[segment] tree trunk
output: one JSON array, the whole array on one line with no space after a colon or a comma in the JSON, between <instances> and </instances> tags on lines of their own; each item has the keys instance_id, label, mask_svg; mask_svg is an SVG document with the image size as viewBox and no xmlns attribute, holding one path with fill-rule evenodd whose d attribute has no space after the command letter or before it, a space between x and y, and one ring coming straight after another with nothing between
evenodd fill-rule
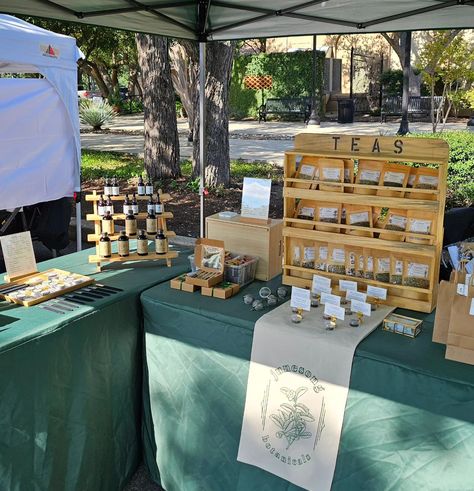
<instances>
[{"instance_id":1,"label":"tree trunk","mask_svg":"<svg viewBox=\"0 0 474 491\"><path fill-rule=\"evenodd\" d=\"M206 186L228 186L230 182L230 163L228 127L229 121L229 107L228 100L234 49L234 45L220 42L207 43L205 92L206 98L206 133L207 137L206 158L205 181ZM197 91L194 99L193 148L193 176L197 177L200 168L199 149L199 92Z\"/></svg>"},{"instance_id":2,"label":"tree trunk","mask_svg":"<svg viewBox=\"0 0 474 491\"><path fill-rule=\"evenodd\" d=\"M141 68L144 112L145 156L145 169L152 180L167 178L175 178L180 176L179 153L179 144L177 126L175 102L175 96L171 80L170 67L168 51L168 42L166 38L152 35L136 34L139 64Z\"/></svg>"},{"instance_id":3,"label":"tree trunk","mask_svg":"<svg viewBox=\"0 0 474 491\"><path fill-rule=\"evenodd\" d=\"M402 116L400 126L397 134L402 135L406 135L409 131L408 113L409 99L409 78L411 66L411 31L406 31L402 33L402 37L404 49L403 70L403 83L402 106Z\"/></svg>"}]
</instances>

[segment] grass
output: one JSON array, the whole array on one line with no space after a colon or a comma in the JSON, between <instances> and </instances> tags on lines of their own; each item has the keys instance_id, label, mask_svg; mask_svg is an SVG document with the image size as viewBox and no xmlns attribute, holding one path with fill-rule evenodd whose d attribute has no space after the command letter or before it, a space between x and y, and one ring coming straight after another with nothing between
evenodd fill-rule
<instances>
[{"instance_id":1,"label":"grass","mask_svg":"<svg viewBox=\"0 0 474 491\"><path fill-rule=\"evenodd\" d=\"M128 179L144 173L144 164L143 159L136 156L120 153L91 150L82 149L82 176L83 180L90 180L110 176L116 176L123 179ZM282 180L282 169L276 165L263 162L247 162L239 160L231 160L231 175L234 180L240 181L245 177L268 178L278 181ZM181 171L184 178L189 179L192 173L192 166L191 161L187 160L181 163Z\"/></svg>"}]
</instances>

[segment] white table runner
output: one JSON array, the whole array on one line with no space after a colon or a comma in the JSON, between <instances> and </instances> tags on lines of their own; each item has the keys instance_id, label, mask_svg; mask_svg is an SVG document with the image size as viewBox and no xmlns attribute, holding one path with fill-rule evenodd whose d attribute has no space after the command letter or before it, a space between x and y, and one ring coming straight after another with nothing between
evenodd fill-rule
<instances>
[{"instance_id":1,"label":"white table runner","mask_svg":"<svg viewBox=\"0 0 474 491\"><path fill-rule=\"evenodd\" d=\"M300 324L293 324L290 319L291 313L288 302L258 319L255 326L243 422L238 455L238 460L264 469L305 489L321 491L330 490L336 462L355 348L394 308L381 305L359 328L349 327L349 320L355 316L346 317L345 321L338 321L338 327L333 331L325 331L322 306L311 310Z\"/></svg>"}]
</instances>

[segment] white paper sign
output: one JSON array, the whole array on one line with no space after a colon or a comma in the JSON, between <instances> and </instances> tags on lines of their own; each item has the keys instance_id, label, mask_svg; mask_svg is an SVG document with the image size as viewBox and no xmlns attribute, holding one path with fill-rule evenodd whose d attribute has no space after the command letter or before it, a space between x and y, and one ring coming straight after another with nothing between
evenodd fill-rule
<instances>
[{"instance_id":1,"label":"white paper sign","mask_svg":"<svg viewBox=\"0 0 474 491\"><path fill-rule=\"evenodd\" d=\"M387 296L387 289L379 287L377 287L369 285L367 288L367 296L369 297L376 298L382 300L386 300Z\"/></svg>"},{"instance_id":2,"label":"white paper sign","mask_svg":"<svg viewBox=\"0 0 474 491\"><path fill-rule=\"evenodd\" d=\"M7 275L12 278L37 272L37 267L32 242L31 235L29 231L0 237L0 241L2 248L6 269Z\"/></svg>"},{"instance_id":3,"label":"white paper sign","mask_svg":"<svg viewBox=\"0 0 474 491\"><path fill-rule=\"evenodd\" d=\"M327 293L323 293L321 294L321 298L320 300L321 304L327 304L325 303L331 304L336 306L340 306L341 297L331 294Z\"/></svg>"},{"instance_id":4,"label":"white paper sign","mask_svg":"<svg viewBox=\"0 0 474 491\"><path fill-rule=\"evenodd\" d=\"M244 177L241 208L241 216L249 218L263 219L267 220L268 218L271 189L271 179L266 179L252 178Z\"/></svg>"},{"instance_id":5,"label":"white paper sign","mask_svg":"<svg viewBox=\"0 0 474 491\"><path fill-rule=\"evenodd\" d=\"M318 275L313 275L312 286L312 292L315 293L320 292L324 292L331 293L331 280L328 278Z\"/></svg>"},{"instance_id":6,"label":"white paper sign","mask_svg":"<svg viewBox=\"0 0 474 491\"><path fill-rule=\"evenodd\" d=\"M465 284L460 284L457 284L457 294L468 297L468 286Z\"/></svg>"},{"instance_id":7,"label":"white paper sign","mask_svg":"<svg viewBox=\"0 0 474 491\"><path fill-rule=\"evenodd\" d=\"M344 320L345 316L345 309L343 308L330 303L326 303L325 306L324 310L324 314L329 315L338 319L343 320Z\"/></svg>"},{"instance_id":8,"label":"white paper sign","mask_svg":"<svg viewBox=\"0 0 474 491\"><path fill-rule=\"evenodd\" d=\"M349 300L356 300L360 302L366 302L367 297L366 293L349 290L346 293L346 299Z\"/></svg>"},{"instance_id":9,"label":"white paper sign","mask_svg":"<svg viewBox=\"0 0 474 491\"><path fill-rule=\"evenodd\" d=\"M471 301L471 304L469 314L473 316L474 316L474 297Z\"/></svg>"},{"instance_id":10,"label":"white paper sign","mask_svg":"<svg viewBox=\"0 0 474 491\"><path fill-rule=\"evenodd\" d=\"M467 273L472 274L474 273L474 258L467 263L466 262L465 268L467 272Z\"/></svg>"},{"instance_id":11,"label":"white paper sign","mask_svg":"<svg viewBox=\"0 0 474 491\"><path fill-rule=\"evenodd\" d=\"M453 266L455 270L458 270L459 266L459 252L457 246L449 246L448 248L448 252L450 256Z\"/></svg>"},{"instance_id":12,"label":"white paper sign","mask_svg":"<svg viewBox=\"0 0 474 491\"><path fill-rule=\"evenodd\" d=\"M310 295L311 295L310 290L305 289L293 286L292 288L290 306L293 308L299 308L306 311L310 311L311 301Z\"/></svg>"},{"instance_id":13,"label":"white paper sign","mask_svg":"<svg viewBox=\"0 0 474 491\"><path fill-rule=\"evenodd\" d=\"M365 302L361 302L357 300L351 300L351 310L352 312L361 313L366 316L369 317L371 316L371 305Z\"/></svg>"},{"instance_id":14,"label":"white paper sign","mask_svg":"<svg viewBox=\"0 0 474 491\"><path fill-rule=\"evenodd\" d=\"M342 291L357 291L357 282L348 280L339 280L339 290Z\"/></svg>"}]
</instances>

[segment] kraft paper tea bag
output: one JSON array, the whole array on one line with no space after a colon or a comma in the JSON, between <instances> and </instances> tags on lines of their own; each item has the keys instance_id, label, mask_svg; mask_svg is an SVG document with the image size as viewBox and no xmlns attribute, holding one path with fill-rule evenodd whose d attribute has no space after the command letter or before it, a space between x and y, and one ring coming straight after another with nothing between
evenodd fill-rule
<instances>
[{"instance_id":1,"label":"kraft paper tea bag","mask_svg":"<svg viewBox=\"0 0 474 491\"><path fill-rule=\"evenodd\" d=\"M390 256L390 283L397 285L402 285L403 277L404 265L404 261L403 256L398 254L392 253Z\"/></svg>"},{"instance_id":2,"label":"kraft paper tea bag","mask_svg":"<svg viewBox=\"0 0 474 491\"><path fill-rule=\"evenodd\" d=\"M417 189L424 189L437 190L439 183L439 168L419 167L416 171L412 188ZM426 193L422 193L410 192L408 197L412 199L433 200L437 199L437 195Z\"/></svg>"},{"instance_id":3,"label":"kraft paper tea bag","mask_svg":"<svg viewBox=\"0 0 474 491\"><path fill-rule=\"evenodd\" d=\"M364 254L364 269L363 278L373 280L374 278L374 257L373 252L372 250L367 248L363 248Z\"/></svg>"},{"instance_id":4,"label":"kraft paper tea bag","mask_svg":"<svg viewBox=\"0 0 474 491\"><path fill-rule=\"evenodd\" d=\"M342 203L324 202L317 202L315 219L317 222L321 222L333 224L340 224L341 218ZM315 228L320 231L325 231L330 232L339 233L340 229L337 227L325 226L318 224Z\"/></svg>"},{"instance_id":5,"label":"kraft paper tea bag","mask_svg":"<svg viewBox=\"0 0 474 491\"><path fill-rule=\"evenodd\" d=\"M360 159L358 165L358 169L355 184L373 185L377 186L379 185L383 167L385 163L381 161L377 161ZM354 188L354 194L377 195L377 189L363 188Z\"/></svg>"},{"instance_id":6,"label":"kraft paper tea bag","mask_svg":"<svg viewBox=\"0 0 474 491\"><path fill-rule=\"evenodd\" d=\"M373 224L372 223L372 210L370 206L358 205L345 205L346 209L346 225L351 225L359 227L364 227L371 228ZM353 235L369 237L373 237L373 232L369 231L365 231L356 229L346 229L346 234Z\"/></svg>"},{"instance_id":7,"label":"kraft paper tea bag","mask_svg":"<svg viewBox=\"0 0 474 491\"><path fill-rule=\"evenodd\" d=\"M389 283L390 279L390 275L391 261L390 253L385 251L373 250L374 266L374 279L380 282Z\"/></svg>"},{"instance_id":8,"label":"kraft paper tea bag","mask_svg":"<svg viewBox=\"0 0 474 491\"><path fill-rule=\"evenodd\" d=\"M304 156L301 160L297 170L295 174L295 178L309 180L307 181L319 180L319 166L317 157ZM310 182L306 183L293 182L292 187L303 189L317 189L317 183Z\"/></svg>"},{"instance_id":9,"label":"kraft paper tea bag","mask_svg":"<svg viewBox=\"0 0 474 491\"><path fill-rule=\"evenodd\" d=\"M313 223L315 219L315 215L317 206L317 202L311 200L301 199L298 203L295 212L294 217L302 220L306 220L310 223L292 223L293 227L312 230L314 227Z\"/></svg>"},{"instance_id":10,"label":"kraft paper tea bag","mask_svg":"<svg viewBox=\"0 0 474 491\"><path fill-rule=\"evenodd\" d=\"M413 287L427 289L430 287L430 280L431 270L430 261L421 257L406 255L404 263L403 285Z\"/></svg>"},{"instance_id":11,"label":"kraft paper tea bag","mask_svg":"<svg viewBox=\"0 0 474 491\"><path fill-rule=\"evenodd\" d=\"M431 235L434 233L436 224L435 223L436 215L432 212L427 211L407 210L407 227L406 231L426 235ZM406 235L406 242L422 244L433 244L433 238L426 238L428 239Z\"/></svg>"},{"instance_id":12,"label":"kraft paper tea bag","mask_svg":"<svg viewBox=\"0 0 474 491\"><path fill-rule=\"evenodd\" d=\"M344 183L344 161L341 159L321 158L318 160L319 164L319 181L320 179L319 189L322 191L339 192L343 192L344 190L343 186L336 183ZM327 183L335 183L333 184L325 184Z\"/></svg>"},{"instance_id":13,"label":"kraft paper tea bag","mask_svg":"<svg viewBox=\"0 0 474 491\"><path fill-rule=\"evenodd\" d=\"M329 244L328 253L327 272L345 275L346 266L345 247L342 245Z\"/></svg>"},{"instance_id":14,"label":"kraft paper tea bag","mask_svg":"<svg viewBox=\"0 0 474 491\"><path fill-rule=\"evenodd\" d=\"M390 230L400 232L405 232L407 227L408 222L407 215L407 210L399 209L389 209L386 217L383 223L384 230ZM405 236L401 234L393 233L385 233L380 233L379 238L385 240L399 241L402 242L405 240Z\"/></svg>"},{"instance_id":15,"label":"kraft paper tea bag","mask_svg":"<svg viewBox=\"0 0 474 491\"><path fill-rule=\"evenodd\" d=\"M344 183L354 183L355 176L354 169L354 161L349 159L345 159L343 160L344 164ZM353 192L353 188L351 187L347 187L349 188L344 188L344 192L348 193L352 193Z\"/></svg>"},{"instance_id":16,"label":"kraft paper tea bag","mask_svg":"<svg viewBox=\"0 0 474 491\"><path fill-rule=\"evenodd\" d=\"M385 163L382 170L380 181L380 186L395 187L406 187L410 172L410 167L402 164L393 163ZM377 191L377 195L391 197L403 197L406 191L400 191L379 189Z\"/></svg>"}]
</instances>

